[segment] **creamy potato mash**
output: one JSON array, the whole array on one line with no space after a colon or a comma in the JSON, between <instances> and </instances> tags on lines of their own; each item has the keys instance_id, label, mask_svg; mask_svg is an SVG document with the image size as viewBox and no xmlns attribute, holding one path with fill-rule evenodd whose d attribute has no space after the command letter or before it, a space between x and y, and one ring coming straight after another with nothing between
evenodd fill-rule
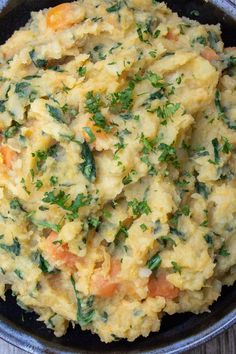
<instances>
[{"instance_id":1,"label":"creamy potato mash","mask_svg":"<svg viewBox=\"0 0 236 354\"><path fill-rule=\"evenodd\" d=\"M149 0L104 1L100 0L83 0L64 4L32 14L31 20L0 47L0 292L2 299L9 287L23 309L35 311L43 322L59 336L65 333L70 322L99 335L102 341L108 342L125 338L130 341L159 330L162 315L189 311L200 313L208 310L210 305L220 296L222 284L232 285L236 277L236 57L236 48L224 48L219 25L203 25L198 22L179 17L163 3Z\"/></svg>"}]
</instances>

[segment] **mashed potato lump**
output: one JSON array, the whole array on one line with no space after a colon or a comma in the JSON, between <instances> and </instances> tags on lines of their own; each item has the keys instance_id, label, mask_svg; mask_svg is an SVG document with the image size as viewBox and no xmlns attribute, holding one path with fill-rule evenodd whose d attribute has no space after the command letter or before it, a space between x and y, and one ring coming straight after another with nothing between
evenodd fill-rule
<instances>
[{"instance_id":1,"label":"mashed potato lump","mask_svg":"<svg viewBox=\"0 0 236 354\"><path fill-rule=\"evenodd\" d=\"M35 311L43 322L58 336L64 335L70 322L99 335L102 341L109 342L123 338L132 341L139 336L148 336L150 332L159 330L163 315L190 311L197 314L208 310L209 306L220 296L222 285L233 285L236 276L236 48L223 48L220 25L204 25L173 13L164 3L148 0L123 0L117 1L81 0L33 13L27 25L16 32L0 49L0 294L3 299L6 290L10 288L22 309Z\"/></svg>"}]
</instances>

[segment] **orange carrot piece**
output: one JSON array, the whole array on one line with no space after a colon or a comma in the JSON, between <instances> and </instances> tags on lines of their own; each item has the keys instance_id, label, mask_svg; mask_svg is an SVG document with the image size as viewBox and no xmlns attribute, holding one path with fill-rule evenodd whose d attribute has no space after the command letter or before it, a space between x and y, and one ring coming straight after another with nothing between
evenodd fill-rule
<instances>
[{"instance_id":1,"label":"orange carrot piece","mask_svg":"<svg viewBox=\"0 0 236 354\"><path fill-rule=\"evenodd\" d=\"M3 163L5 164L8 169L10 169L12 168L12 164L15 159L16 159L17 155L18 154L7 146L1 146L0 149L1 154L3 159Z\"/></svg>"},{"instance_id":2,"label":"orange carrot piece","mask_svg":"<svg viewBox=\"0 0 236 354\"><path fill-rule=\"evenodd\" d=\"M68 244L63 244L63 245L56 243L57 244L52 243L56 240L57 236L57 232L52 231L46 240L47 244L47 250L50 256L56 261L61 261L62 265L72 272L76 271L76 262L78 262L79 258L78 256L69 251L69 249Z\"/></svg>"},{"instance_id":3,"label":"orange carrot piece","mask_svg":"<svg viewBox=\"0 0 236 354\"><path fill-rule=\"evenodd\" d=\"M219 55L211 48L207 46L206 46L201 53L201 56L207 60L210 61L217 60L219 59Z\"/></svg>"},{"instance_id":4,"label":"orange carrot piece","mask_svg":"<svg viewBox=\"0 0 236 354\"><path fill-rule=\"evenodd\" d=\"M170 40L174 41L178 41L178 35L173 33L173 32L169 30L166 36L167 39Z\"/></svg>"},{"instance_id":5,"label":"orange carrot piece","mask_svg":"<svg viewBox=\"0 0 236 354\"><path fill-rule=\"evenodd\" d=\"M48 10L48 12L46 16L46 21L47 27L52 29L53 30L61 30L67 28L71 26L75 23L75 21L72 15L73 15L73 8L72 4L68 3L62 3Z\"/></svg>"},{"instance_id":6,"label":"orange carrot piece","mask_svg":"<svg viewBox=\"0 0 236 354\"><path fill-rule=\"evenodd\" d=\"M118 283L115 279L121 269L121 264L119 260L117 259L113 259L111 260L109 276L110 277L106 278L102 275L98 273L95 274L92 280L92 286L94 294L100 297L104 298L108 298L114 295L114 294L118 287Z\"/></svg>"},{"instance_id":7,"label":"orange carrot piece","mask_svg":"<svg viewBox=\"0 0 236 354\"><path fill-rule=\"evenodd\" d=\"M149 296L152 297L161 296L167 299L172 299L176 298L179 294L180 290L177 288L166 279L166 277L165 273L159 273L157 277L153 275L150 276L148 286L149 292Z\"/></svg>"}]
</instances>

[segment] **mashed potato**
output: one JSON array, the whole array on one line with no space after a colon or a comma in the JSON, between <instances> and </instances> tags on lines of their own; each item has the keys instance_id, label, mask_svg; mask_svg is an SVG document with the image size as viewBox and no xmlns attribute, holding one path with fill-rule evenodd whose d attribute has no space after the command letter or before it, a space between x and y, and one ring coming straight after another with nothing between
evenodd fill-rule
<instances>
[{"instance_id":1,"label":"mashed potato","mask_svg":"<svg viewBox=\"0 0 236 354\"><path fill-rule=\"evenodd\" d=\"M236 149L236 48L224 49L219 26L202 25L196 21L179 17L163 4L145 0L110 1L88 0L67 3L32 14L31 20L0 47L0 127L1 132L0 159L0 294L4 300L4 292L10 287L21 308L34 310L42 321L59 336L63 335L71 321L97 334L105 342L126 338L130 341L160 329L162 315L188 311L201 314L220 296L222 284L232 285L236 278Z\"/></svg>"}]
</instances>

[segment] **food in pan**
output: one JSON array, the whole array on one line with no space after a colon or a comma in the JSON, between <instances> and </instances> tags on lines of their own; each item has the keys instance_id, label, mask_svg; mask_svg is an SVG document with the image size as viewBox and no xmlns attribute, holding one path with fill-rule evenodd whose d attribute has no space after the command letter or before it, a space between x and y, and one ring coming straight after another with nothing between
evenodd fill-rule
<instances>
[{"instance_id":1,"label":"food in pan","mask_svg":"<svg viewBox=\"0 0 236 354\"><path fill-rule=\"evenodd\" d=\"M27 25L16 32L0 49L0 293L3 299L6 290L10 288L23 309L36 312L41 320L60 337L65 333L70 322L99 335L102 341L109 342L125 338L132 341L139 336L148 336L150 332L159 330L163 315L191 311L197 314L208 310L210 305L220 296L222 285L232 285L236 276L236 48L223 48L220 25L203 25L196 21L180 17L158 1L136 0L107 1L88 0L62 4L33 14Z\"/></svg>"}]
</instances>

